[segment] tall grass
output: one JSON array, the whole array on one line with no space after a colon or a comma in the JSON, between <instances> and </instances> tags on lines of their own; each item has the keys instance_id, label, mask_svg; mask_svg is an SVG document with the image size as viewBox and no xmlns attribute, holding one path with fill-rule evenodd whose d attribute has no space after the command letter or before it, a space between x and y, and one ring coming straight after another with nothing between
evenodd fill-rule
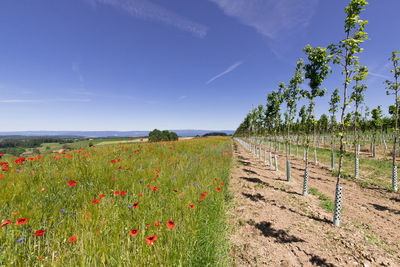
<instances>
[{"instance_id":1,"label":"tall grass","mask_svg":"<svg viewBox=\"0 0 400 267\"><path fill-rule=\"evenodd\" d=\"M62 266L145 266L149 265L160 266L230 266L229 249L226 239L226 219L225 215L227 190L231 160L231 140L227 138L209 138L165 143L145 143L95 147L59 155L45 155L38 159L25 161L20 165L14 162L15 158L8 158L9 170L2 173L4 177L0 181L0 223L8 219L13 222L0 228L0 265L13 266L34 266L39 264ZM146 244L146 238L154 235L158 237L152 245ZM28 218L25 224L15 225L18 218ZM33 236L37 230L45 230L44 236ZM134 236L129 235L132 228L138 230L138 234ZM167 221L173 221L175 225L171 230L167 225ZM78 237L76 241L71 243L69 239L74 236ZM68 185L71 180L76 181L76 186ZM92 203L96 198L100 203ZM138 208L133 207L138 201Z\"/></svg>"}]
</instances>

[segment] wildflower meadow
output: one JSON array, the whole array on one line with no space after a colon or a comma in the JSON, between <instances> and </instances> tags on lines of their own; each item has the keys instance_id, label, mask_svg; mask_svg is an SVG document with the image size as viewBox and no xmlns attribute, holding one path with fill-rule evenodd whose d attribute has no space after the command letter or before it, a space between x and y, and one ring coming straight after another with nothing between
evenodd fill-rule
<instances>
[{"instance_id":1,"label":"wildflower meadow","mask_svg":"<svg viewBox=\"0 0 400 267\"><path fill-rule=\"evenodd\" d=\"M0 192L0 266L49 266L143 266L147 265L166 266L229 266L229 249L226 239L227 231L226 210L229 199L227 188L231 158L231 139L221 137L169 142L120 144L107 146L98 146L70 151L60 154L49 154L29 158L5 157L1 159Z\"/></svg>"}]
</instances>

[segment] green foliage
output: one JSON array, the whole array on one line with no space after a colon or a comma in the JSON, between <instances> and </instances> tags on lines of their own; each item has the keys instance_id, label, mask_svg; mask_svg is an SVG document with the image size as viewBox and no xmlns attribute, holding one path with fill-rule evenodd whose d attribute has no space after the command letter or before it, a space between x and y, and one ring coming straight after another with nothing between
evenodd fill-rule
<instances>
[{"instance_id":1,"label":"green foliage","mask_svg":"<svg viewBox=\"0 0 400 267\"><path fill-rule=\"evenodd\" d=\"M227 134L222 132L209 132L211 133L207 133L202 136L203 137L218 136L227 136Z\"/></svg>"},{"instance_id":2,"label":"green foliage","mask_svg":"<svg viewBox=\"0 0 400 267\"><path fill-rule=\"evenodd\" d=\"M155 129L149 133L149 141L154 142L167 141L171 141L176 140L178 139L178 135L174 132L170 132L167 130L159 131L161 130Z\"/></svg>"},{"instance_id":3,"label":"green foliage","mask_svg":"<svg viewBox=\"0 0 400 267\"><path fill-rule=\"evenodd\" d=\"M305 78L309 80L309 84L310 90L302 90L302 96L309 100L309 104L307 110L308 115L307 120L307 132L309 133L312 124L315 128L315 119L314 114L315 104L314 99L317 97L321 97L325 95L326 90L320 88L323 82L326 78L329 72L330 67L328 65L329 60L327 50L326 48L319 47L313 48L309 45L302 50L307 55L308 63L304 65L305 74Z\"/></svg>"},{"instance_id":4,"label":"green foliage","mask_svg":"<svg viewBox=\"0 0 400 267\"><path fill-rule=\"evenodd\" d=\"M339 88L336 88L333 92L330 99L329 104L329 111L331 115L331 126L333 123L334 118L335 120L335 115L338 110L340 99L341 99L339 93Z\"/></svg>"},{"instance_id":5,"label":"green foliage","mask_svg":"<svg viewBox=\"0 0 400 267\"><path fill-rule=\"evenodd\" d=\"M389 59L392 61L393 65L393 69L390 70L392 74L393 73L395 81L386 80L385 82L387 85L386 87L387 91L387 95L392 94L396 92L400 89L400 85L398 81L398 80L400 76L400 72L399 59L400 59L398 55L400 55L400 51L393 51L392 53L392 57ZM391 93L390 90L395 91ZM398 102L398 99L396 99L396 102Z\"/></svg>"},{"instance_id":6,"label":"green foliage","mask_svg":"<svg viewBox=\"0 0 400 267\"><path fill-rule=\"evenodd\" d=\"M319 131L324 133L328 131L329 127L329 123L328 116L326 114L322 114L317 124Z\"/></svg>"},{"instance_id":7,"label":"green foliage","mask_svg":"<svg viewBox=\"0 0 400 267\"><path fill-rule=\"evenodd\" d=\"M325 95L325 90L321 89L322 82L325 80L329 72L330 67L327 65L329 61L327 50L326 48L319 47L313 48L308 44L303 50L307 56L309 63L304 65L305 74L305 78L309 79L309 83L310 91L306 90L302 91L303 96L311 100L317 97L321 97Z\"/></svg>"},{"instance_id":8,"label":"green foliage","mask_svg":"<svg viewBox=\"0 0 400 267\"><path fill-rule=\"evenodd\" d=\"M287 109L287 122L290 127L291 122L292 123L294 115L296 112L297 105L297 101L300 100L301 96L301 91L299 87L300 85L304 80L304 76L303 69L304 61L303 59L299 59L296 65L296 68L294 76L290 79L289 84L289 85L286 89L283 85L284 90L283 93L283 99L286 103Z\"/></svg>"},{"instance_id":9,"label":"green foliage","mask_svg":"<svg viewBox=\"0 0 400 267\"><path fill-rule=\"evenodd\" d=\"M269 94L267 96L267 101L265 115L265 120L267 124L267 126L274 130L275 134L277 132L276 131L279 127L281 123L281 116L280 112L281 108L281 105L283 101L283 93L286 89L286 85L282 82L278 84L280 85L278 90L274 90Z\"/></svg>"},{"instance_id":10,"label":"green foliage","mask_svg":"<svg viewBox=\"0 0 400 267\"><path fill-rule=\"evenodd\" d=\"M375 132L382 127L382 111L381 106L377 106L379 107L375 108L371 111L372 115L372 125Z\"/></svg>"}]
</instances>

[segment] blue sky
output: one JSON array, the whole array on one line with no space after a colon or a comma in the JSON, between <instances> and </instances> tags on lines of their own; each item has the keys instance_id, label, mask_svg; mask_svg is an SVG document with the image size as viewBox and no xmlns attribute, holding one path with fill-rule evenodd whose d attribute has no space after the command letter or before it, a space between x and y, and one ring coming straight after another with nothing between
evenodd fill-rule
<instances>
[{"instance_id":1,"label":"blue sky","mask_svg":"<svg viewBox=\"0 0 400 267\"><path fill-rule=\"evenodd\" d=\"M2 116L1 131L36 130L131 130L172 129L235 129L254 105L265 104L267 94L277 87L279 82L287 82L293 74L296 60L303 55L302 49L308 42L313 46L325 46L343 39L344 9L348 1L336 0L126 0L1 0L0 5L0 109ZM386 107L394 101L392 97L386 96L383 81L390 76L388 59L393 50L400 50L400 19L397 13L400 8L400 0L371 0L362 18L369 20L366 30L370 39L365 42L360 62L368 66L371 73L367 82L366 104L372 108L380 104ZM336 69L324 84L329 93L341 86L343 79ZM329 96L319 100L316 106L317 114L327 113Z\"/></svg>"}]
</instances>

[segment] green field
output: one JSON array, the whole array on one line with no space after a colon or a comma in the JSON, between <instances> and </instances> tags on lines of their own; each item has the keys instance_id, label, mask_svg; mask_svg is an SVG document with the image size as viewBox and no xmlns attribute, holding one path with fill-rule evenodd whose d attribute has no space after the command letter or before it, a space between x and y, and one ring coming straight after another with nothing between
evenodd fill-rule
<instances>
[{"instance_id":1,"label":"green field","mask_svg":"<svg viewBox=\"0 0 400 267\"><path fill-rule=\"evenodd\" d=\"M11 266L34 266L43 264L47 266L143 266L147 265L160 266L231 266L231 249L226 241L227 225L225 214L229 193L227 189L231 159L231 139L220 137L163 143L143 143L114 145L88 148L57 155L49 154L43 155L38 159L17 163L14 158L8 157L8 170L3 172L0 181L0 222L4 224L0 229L0 265Z\"/></svg>"}]
</instances>

